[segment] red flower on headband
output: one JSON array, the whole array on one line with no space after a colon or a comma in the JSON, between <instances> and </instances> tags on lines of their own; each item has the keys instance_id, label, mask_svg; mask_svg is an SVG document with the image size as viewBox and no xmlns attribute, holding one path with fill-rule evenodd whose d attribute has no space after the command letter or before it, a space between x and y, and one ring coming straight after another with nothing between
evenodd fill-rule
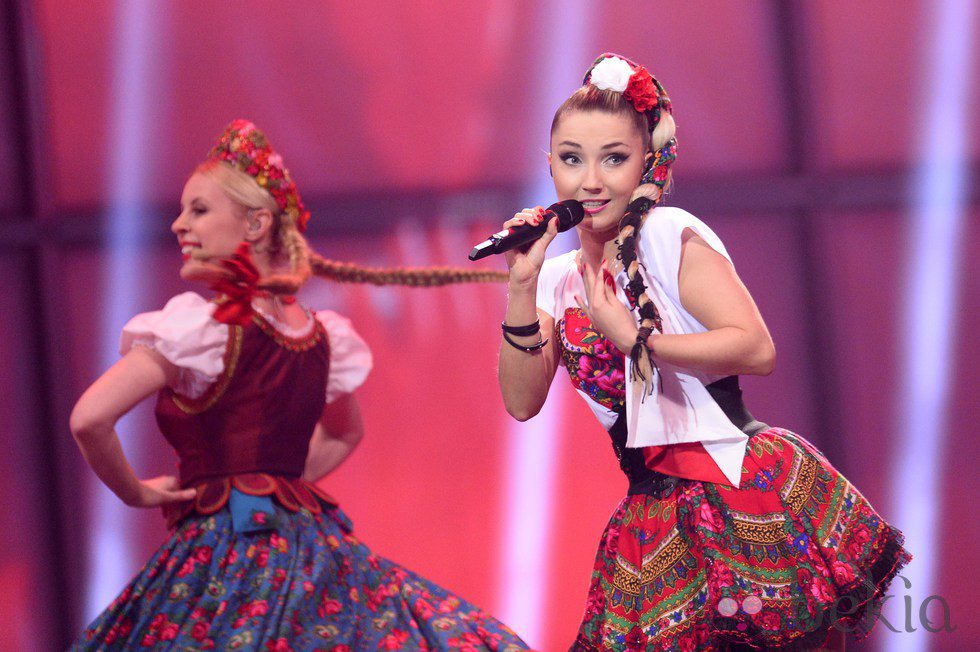
<instances>
[{"instance_id":1,"label":"red flower on headband","mask_svg":"<svg viewBox=\"0 0 980 652\"><path fill-rule=\"evenodd\" d=\"M638 66L634 70L629 79L628 85L623 94L624 98L631 102L637 111L644 113L656 106L659 100L657 89L649 72L642 66Z\"/></svg>"}]
</instances>

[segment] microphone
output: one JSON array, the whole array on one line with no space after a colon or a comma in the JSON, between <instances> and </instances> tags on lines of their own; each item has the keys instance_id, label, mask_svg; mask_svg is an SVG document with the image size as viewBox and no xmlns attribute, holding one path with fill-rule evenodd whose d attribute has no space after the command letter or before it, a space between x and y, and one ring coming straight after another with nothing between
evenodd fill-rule
<instances>
[{"instance_id":1,"label":"microphone","mask_svg":"<svg viewBox=\"0 0 980 652\"><path fill-rule=\"evenodd\" d=\"M581 222L584 216L584 210L582 204L575 200L566 200L552 205L545 211L543 218L538 225L523 224L508 228L492 235L485 241L475 246L469 255L469 260L475 261L493 254L498 254L532 242L538 239L546 232L548 224L553 217L558 217L558 232L564 232Z\"/></svg>"}]
</instances>

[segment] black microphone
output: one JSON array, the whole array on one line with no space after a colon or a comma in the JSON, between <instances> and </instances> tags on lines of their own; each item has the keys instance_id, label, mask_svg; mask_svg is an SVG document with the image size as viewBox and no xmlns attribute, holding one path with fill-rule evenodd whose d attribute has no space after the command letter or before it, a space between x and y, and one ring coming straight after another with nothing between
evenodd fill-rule
<instances>
[{"instance_id":1,"label":"black microphone","mask_svg":"<svg viewBox=\"0 0 980 652\"><path fill-rule=\"evenodd\" d=\"M497 254L533 242L539 238L546 232L548 224L553 217L558 217L558 232L564 232L581 222L584 216L584 210L582 204L575 200L566 200L552 205L546 210L542 219L536 226L526 223L506 229L492 235L485 241L475 246L469 255L469 260L474 261L493 254Z\"/></svg>"}]
</instances>

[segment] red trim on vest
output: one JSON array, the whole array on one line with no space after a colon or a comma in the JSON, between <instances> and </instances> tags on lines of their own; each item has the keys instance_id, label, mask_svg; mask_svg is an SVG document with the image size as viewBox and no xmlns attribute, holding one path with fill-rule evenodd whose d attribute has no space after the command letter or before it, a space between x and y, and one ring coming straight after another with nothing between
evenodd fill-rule
<instances>
[{"instance_id":1,"label":"red trim on vest","mask_svg":"<svg viewBox=\"0 0 980 652\"><path fill-rule=\"evenodd\" d=\"M168 528L174 529L182 520L193 513L206 516L216 513L227 504L232 488L253 496L273 496L280 505L289 511L296 512L305 509L314 514L323 512L323 504L333 507L338 506L338 502L321 489L301 478L290 477L260 473L247 473L208 480L196 485L197 495L194 500L178 503L171 503L163 506L163 512L166 519Z\"/></svg>"}]
</instances>

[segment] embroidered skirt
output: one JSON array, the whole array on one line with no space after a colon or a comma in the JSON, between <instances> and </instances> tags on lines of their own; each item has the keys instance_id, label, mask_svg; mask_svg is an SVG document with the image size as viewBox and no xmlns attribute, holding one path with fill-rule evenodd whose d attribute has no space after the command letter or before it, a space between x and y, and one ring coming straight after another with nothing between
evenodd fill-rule
<instances>
[{"instance_id":1,"label":"embroidered skirt","mask_svg":"<svg viewBox=\"0 0 980 652\"><path fill-rule=\"evenodd\" d=\"M293 512L274 505L276 529L244 532L233 526L233 514L229 505L210 515L192 515L184 520L138 575L72 646L72 650L194 649L286 651L321 650L348 652L360 650L523 650L528 648L513 632L480 609L411 572L373 553L353 535L348 518L336 507L326 507L317 515L304 508Z\"/></svg>"},{"instance_id":2,"label":"embroidered skirt","mask_svg":"<svg viewBox=\"0 0 980 652\"><path fill-rule=\"evenodd\" d=\"M864 638L875 622L887 585L911 557L903 548L903 535L880 518L868 501L805 439L785 429L769 428L749 439L740 489L682 479L667 495L630 495L620 503L603 534L596 557L583 621L572 650L619 650L696 651L756 648L771 649L807 649L823 643L833 627Z\"/></svg>"}]
</instances>

